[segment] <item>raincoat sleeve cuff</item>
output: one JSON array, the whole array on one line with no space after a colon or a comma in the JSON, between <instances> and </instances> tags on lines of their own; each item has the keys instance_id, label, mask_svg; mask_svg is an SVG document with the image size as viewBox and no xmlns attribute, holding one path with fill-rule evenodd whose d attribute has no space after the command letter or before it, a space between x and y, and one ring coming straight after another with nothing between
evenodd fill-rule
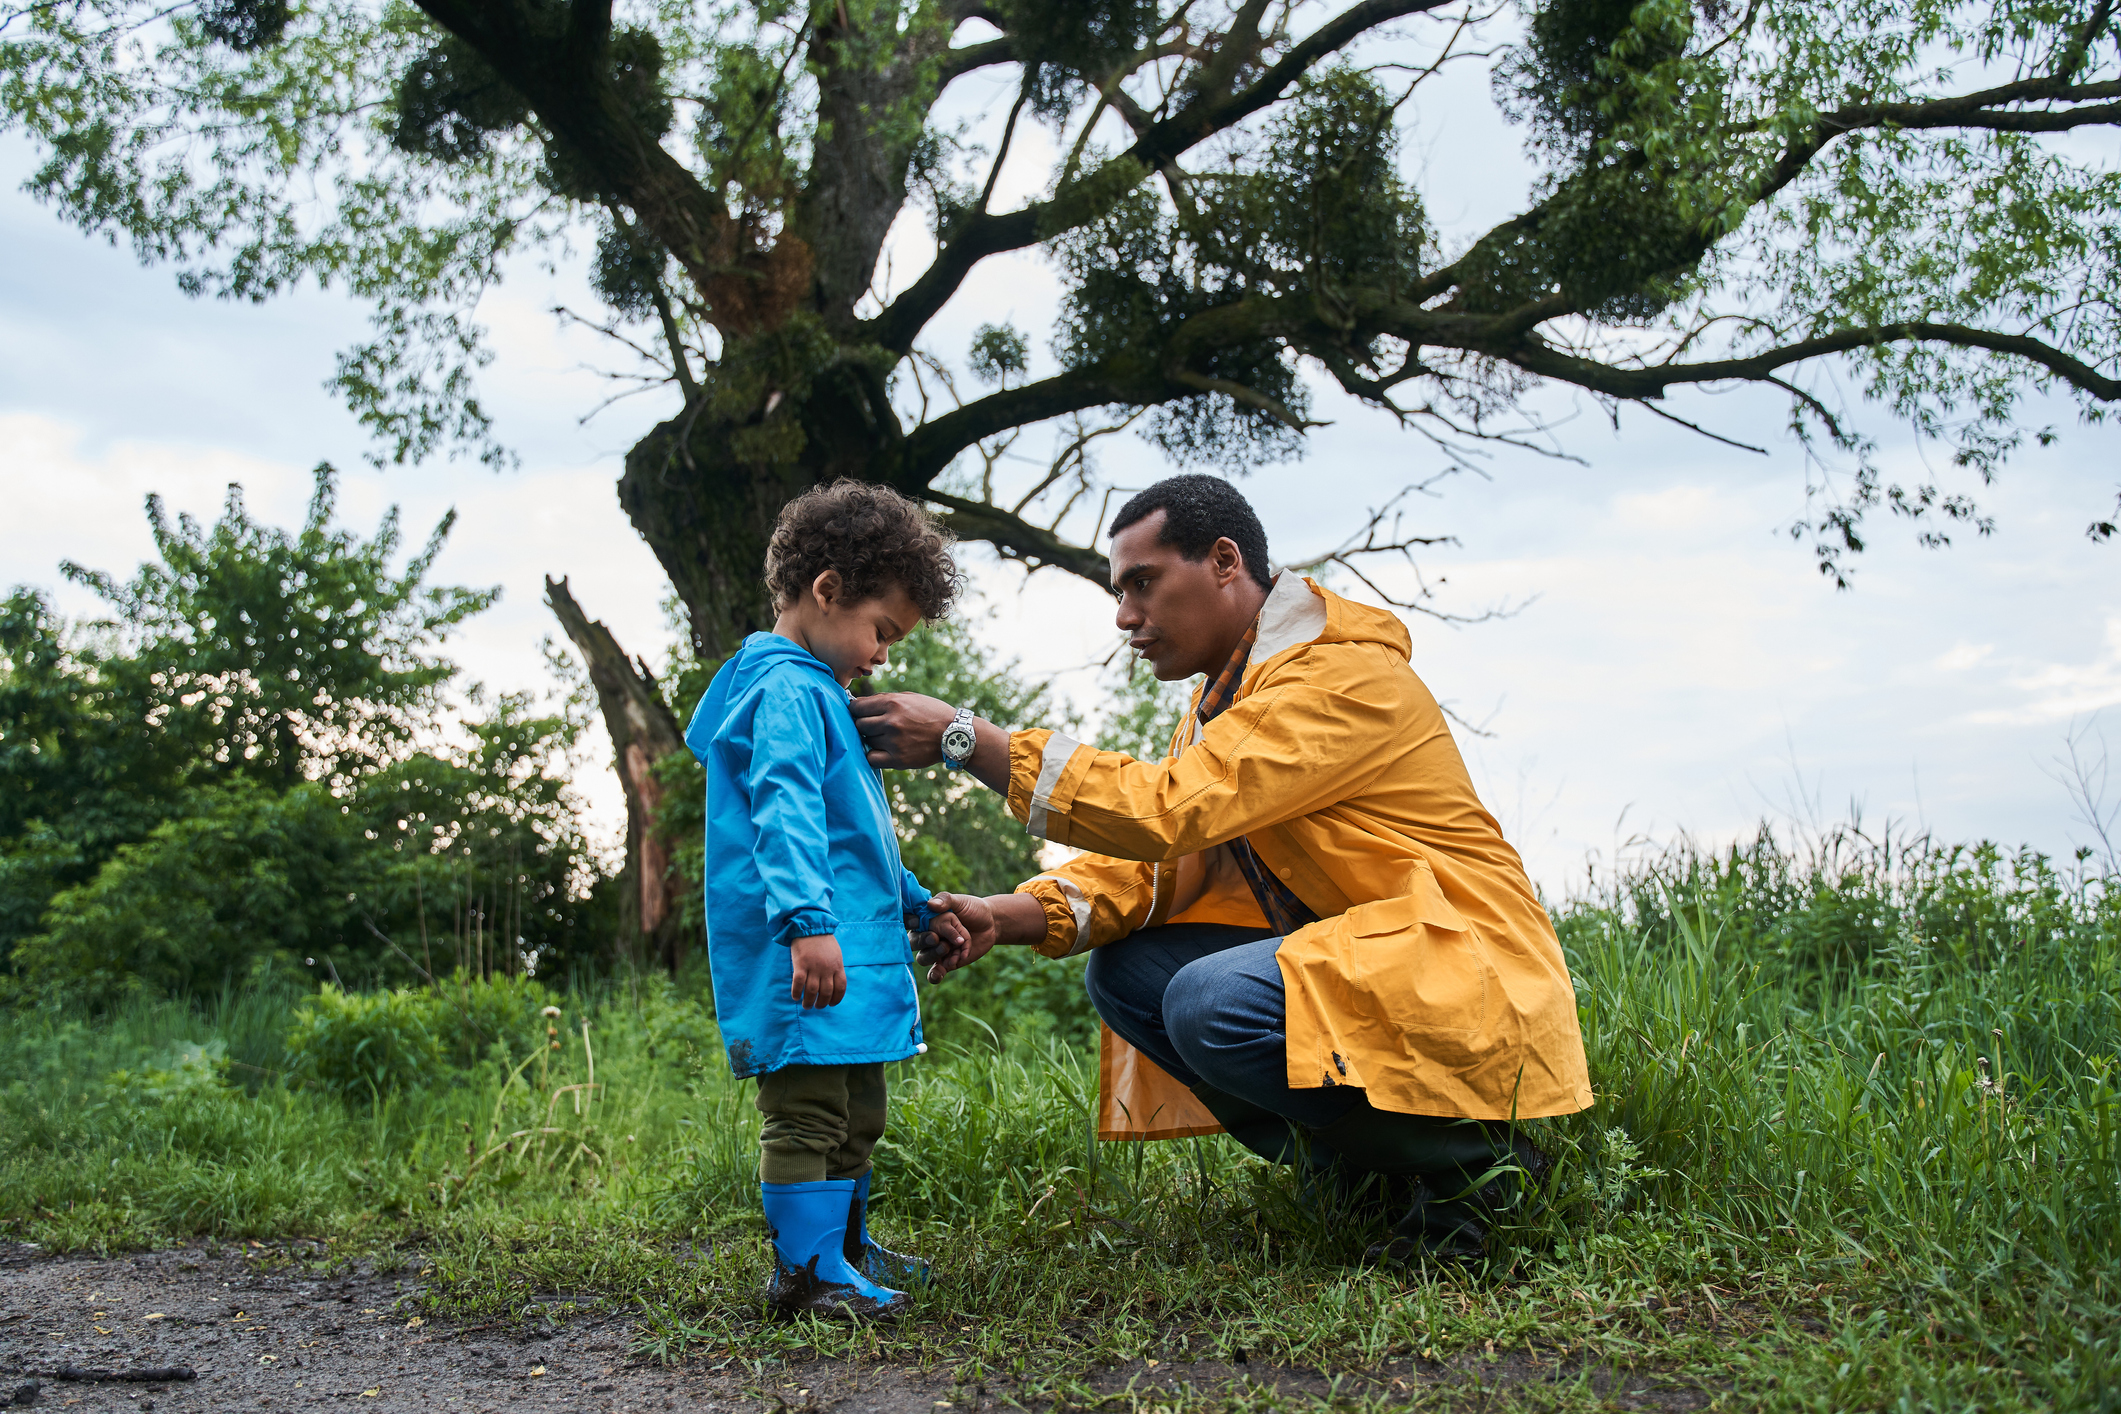
<instances>
[{"instance_id":1,"label":"raincoat sleeve cuff","mask_svg":"<svg viewBox=\"0 0 2121 1414\"><path fill-rule=\"evenodd\" d=\"M775 935L774 942L783 947L791 946L795 938L832 934L838 929L835 915L822 910L805 909L796 911Z\"/></svg>"},{"instance_id":2,"label":"raincoat sleeve cuff","mask_svg":"<svg viewBox=\"0 0 2121 1414\"><path fill-rule=\"evenodd\" d=\"M1061 732L1032 728L1011 733L1008 807L1033 836L1067 844L1064 819L1095 756L1093 749Z\"/></svg>"},{"instance_id":3,"label":"raincoat sleeve cuff","mask_svg":"<svg viewBox=\"0 0 2121 1414\"><path fill-rule=\"evenodd\" d=\"M1047 875L1036 877L1019 885L1014 892L1032 897L1040 904L1045 917L1046 933L1033 947L1046 957L1061 958L1072 956L1088 950L1090 939L1090 901L1081 888L1070 881Z\"/></svg>"}]
</instances>

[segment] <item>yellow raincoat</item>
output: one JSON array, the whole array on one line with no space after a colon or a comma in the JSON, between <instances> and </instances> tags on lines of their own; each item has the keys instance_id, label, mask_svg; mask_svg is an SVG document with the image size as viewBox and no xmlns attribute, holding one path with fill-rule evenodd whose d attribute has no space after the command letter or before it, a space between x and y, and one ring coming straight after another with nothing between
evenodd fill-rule
<instances>
[{"instance_id":1,"label":"yellow raincoat","mask_svg":"<svg viewBox=\"0 0 2121 1414\"><path fill-rule=\"evenodd\" d=\"M1321 920L1289 934L1277 954L1287 993L1287 1080L1293 1088L1356 1084L1379 1109L1430 1116L1511 1119L1575 1113L1592 1103L1573 987L1556 937L1518 857L1478 798L1437 703L1408 665L1412 640L1396 616L1339 597L1290 572L1282 572L1261 611L1258 638L1232 704L1203 730L1189 712L1165 762L1145 763L1042 729L1012 733L1009 808L1035 835L1090 852L1018 887L1042 903L1048 927L1040 952L1068 957L1167 922L1265 923L1224 843L1240 836ZM1154 1138L1214 1132L1214 1119L1158 1067L1107 1030L1103 1041L1101 1137Z\"/></svg>"}]
</instances>

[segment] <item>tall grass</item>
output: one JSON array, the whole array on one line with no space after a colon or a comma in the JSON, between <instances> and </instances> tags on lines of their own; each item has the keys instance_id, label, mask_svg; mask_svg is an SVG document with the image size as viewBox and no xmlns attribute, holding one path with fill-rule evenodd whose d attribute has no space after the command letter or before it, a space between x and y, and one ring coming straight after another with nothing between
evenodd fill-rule
<instances>
[{"instance_id":1,"label":"tall grass","mask_svg":"<svg viewBox=\"0 0 2121 1414\"><path fill-rule=\"evenodd\" d=\"M1768 835L1719 853L1679 844L1555 912L1576 978L1598 1107L1533 1129L1558 1160L1537 1214L1499 1236L1486 1273L1379 1276L1349 1266L1367 1234L1315 1209L1293 1174L1263 1166L1222 1138L1151 1145L1100 1145L1091 1135L1096 1055L1051 1009L1012 1033L987 1023L1013 1006L965 995L930 1056L893 1068L892 1128L878 1155L878 1201L894 1237L951 1253L949 1287L923 1301L980 1319L902 1337L989 1370L1169 1347L1356 1363L1532 1339L1625 1361L1712 1366L1761 1403L1821 1407L2098 1404L2121 1385L2121 992L2121 882L2058 868L2036 854L1843 832L1791 845ZM292 995L229 996L205 1011L145 1003L99 1021L21 1013L0 1041L0 1224L55 1247L137 1245L195 1234L417 1244L432 1265L434 1298L460 1309L513 1314L574 1296L640 1304L647 1346L761 1360L794 1348L875 1354L874 1337L759 1324L754 1090L731 1079L702 1001L657 978L626 978L569 992L552 1049L488 1057L413 1088L361 1099L301 1089L280 1046L292 1028ZM1699 1342L1647 1313L1679 1301L1762 1306L1748 1342Z\"/></svg>"},{"instance_id":2,"label":"tall grass","mask_svg":"<svg viewBox=\"0 0 2121 1414\"><path fill-rule=\"evenodd\" d=\"M1665 1197L1761 1230L1829 1229L1855 1252L1923 1262L2001 1248L2059 1265L2121 1257L2120 1120L2121 890L2096 877L2061 873L2037 853L1939 847L1926 840L1872 842L1845 830L1794 853L1765 838L1715 858L1683 847L1640 869L1606 896L1565 910L1561 924L1584 1002L1585 1034L1602 1098L1598 1122L1622 1126L1670 1176Z\"/></svg>"},{"instance_id":3,"label":"tall grass","mask_svg":"<svg viewBox=\"0 0 2121 1414\"><path fill-rule=\"evenodd\" d=\"M1825 1278L1857 1270L1890 1290L1896 1303L2025 1377L2047 1397L2113 1408L2121 1382L2115 1299L2121 1275L2121 880L2061 869L2035 851L1941 846L1923 836L1871 838L1846 828L1790 848L1768 835L1715 855L1683 844L1639 865L1604 893L1561 911L1560 926L1577 978L1600 1108L1566 1127L1594 1165L1598 1125L1621 1129L1660 1175L1645 1213L1696 1213L1753 1255L1795 1252Z\"/></svg>"}]
</instances>

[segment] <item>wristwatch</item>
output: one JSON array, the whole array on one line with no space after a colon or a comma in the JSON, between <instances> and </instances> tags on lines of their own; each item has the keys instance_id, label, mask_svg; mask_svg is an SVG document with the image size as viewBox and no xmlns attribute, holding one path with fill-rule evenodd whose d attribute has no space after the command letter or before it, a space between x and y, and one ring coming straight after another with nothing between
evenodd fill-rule
<instances>
[{"instance_id":1,"label":"wristwatch","mask_svg":"<svg viewBox=\"0 0 2121 1414\"><path fill-rule=\"evenodd\" d=\"M961 769L969 763L976 746L976 737L973 726L975 718L971 705L967 704L958 708L952 721L944 730L941 737L941 751L944 765L951 769Z\"/></svg>"}]
</instances>

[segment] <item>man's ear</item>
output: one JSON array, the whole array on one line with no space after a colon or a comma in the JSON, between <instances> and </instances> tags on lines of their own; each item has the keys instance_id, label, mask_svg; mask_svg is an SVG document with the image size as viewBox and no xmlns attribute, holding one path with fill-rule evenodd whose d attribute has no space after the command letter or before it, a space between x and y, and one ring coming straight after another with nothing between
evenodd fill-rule
<instances>
[{"instance_id":1,"label":"man's ear","mask_svg":"<svg viewBox=\"0 0 2121 1414\"><path fill-rule=\"evenodd\" d=\"M841 598L843 589L843 578L836 569L827 569L819 574L812 583L811 594L821 609L829 609L835 606Z\"/></svg>"},{"instance_id":2,"label":"man's ear","mask_svg":"<svg viewBox=\"0 0 2121 1414\"><path fill-rule=\"evenodd\" d=\"M1229 537L1220 537L1211 548L1210 561L1220 588L1226 588L1246 572L1241 551Z\"/></svg>"}]
</instances>

